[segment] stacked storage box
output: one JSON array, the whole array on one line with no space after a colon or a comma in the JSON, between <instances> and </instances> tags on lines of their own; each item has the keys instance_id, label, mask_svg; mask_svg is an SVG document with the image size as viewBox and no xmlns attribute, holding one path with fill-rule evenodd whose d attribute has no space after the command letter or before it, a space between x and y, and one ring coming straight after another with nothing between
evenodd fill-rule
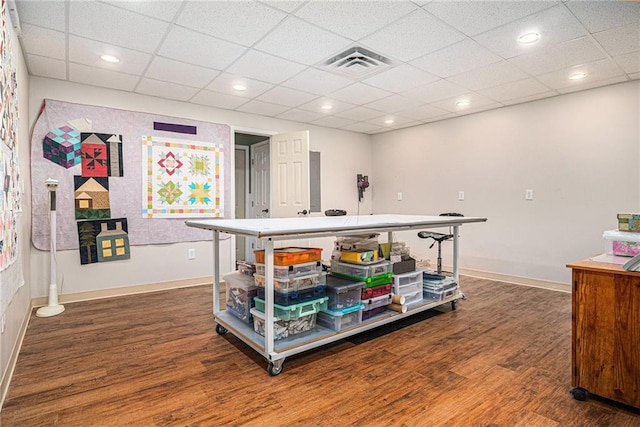
<instances>
[{"instance_id":1,"label":"stacked storage box","mask_svg":"<svg viewBox=\"0 0 640 427\"><path fill-rule=\"evenodd\" d=\"M327 310L318 313L317 323L322 326L337 331L362 323L362 311L364 306L361 302L361 293L366 283L356 280L343 278L331 275L327 277L327 289L328 305Z\"/></svg>"},{"instance_id":2,"label":"stacked storage box","mask_svg":"<svg viewBox=\"0 0 640 427\"><path fill-rule=\"evenodd\" d=\"M423 270L416 270L406 273L393 275L393 293L405 297L405 304L410 307L423 301Z\"/></svg>"},{"instance_id":3,"label":"stacked storage box","mask_svg":"<svg viewBox=\"0 0 640 427\"><path fill-rule=\"evenodd\" d=\"M437 274L428 272L423 272L423 299L430 301L440 301L455 295L459 293L458 285L452 277Z\"/></svg>"},{"instance_id":4,"label":"stacked storage box","mask_svg":"<svg viewBox=\"0 0 640 427\"><path fill-rule=\"evenodd\" d=\"M257 294L257 289L253 277L237 271L223 276L226 286L226 307L228 311L246 323L251 323L251 309L254 305L254 298Z\"/></svg>"},{"instance_id":5,"label":"stacked storage box","mask_svg":"<svg viewBox=\"0 0 640 427\"><path fill-rule=\"evenodd\" d=\"M618 229L605 231L602 238L605 240L605 253L620 256L632 257L640 254L640 214L618 214Z\"/></svg>"},{"instance_id":6,"label":"stacked storage box","mask_svg":"<svg viewBox=\"0 0 640 427\"><path fill-rule=\"evenodd\" d=\"M362 316L362 320L366 320L376 315L385 311L387 306L391 303L392 276L390 262L383 260L378 260L377 251L342 251L340 261L334 260L331 261L331 274L357 281L363 282L364 286L361 292L361 302L364 306Z\"/></svg>"},{"instance_id":7,"label":"stacked storage box","mask_svg":"<svg viewBox=\"0 0 640 427\"><path fill-rule=\"evenodd\" d=\"M274 338L279 339L315 329L317 313L327 308L326 285L326 273L322 271L320 262L321 256L321 249L313 248L283 248L274 250L274 271L273 275L274 289ZM264 314L266 274L265 261L265 254L263 250L254 252L256 256L255 273L254 277L257 290L255 299L255 308L251 310L254 321L254 330L259 334L264 335L265 318Z\"/></svg>"}]
</instances>

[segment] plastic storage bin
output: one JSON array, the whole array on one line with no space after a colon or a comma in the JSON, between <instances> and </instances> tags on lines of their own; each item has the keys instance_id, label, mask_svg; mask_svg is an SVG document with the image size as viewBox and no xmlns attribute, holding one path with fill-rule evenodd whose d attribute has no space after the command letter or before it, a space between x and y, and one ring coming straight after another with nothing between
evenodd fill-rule
<instances>
[{"instance_id":1,"label":"plastic storage bin","mask_svg":"<svg viewBox=\"0 0 640 427\"><path fill-rule=\"evenodd\" d=\"M283 293L275 291L274 294L274 303L282 305L291 305L309 301L324 297L326 296L325 286L321 285L315 287L292 292ZM257 296L263 300L265 297L265 287L257 287Z\"/></svg>"},{"instance_id":2,"label":"plastic storage bin","mask_svg":"<svg viewBox=\"0 0 640 427\"><path fill-rule=\"evenodd\" d=\"M274 340L277 340L289 337L288 336L310 331L316 328L317 314L314 313L297 319L286 321L275 318L274 321ZM265 314L253 308L251 312L253 318L254 330L257 333L263 336L265 335Z\"/></svg>"},{"instance_id":3,"label":"plastic storage bin","mask_svg":"<svg viewBox=\"0 0 640 427\"><path fill-rule=\"evenodd\" d=\"M372 264L364 265L360 265L331 260L331 272L334 274L349 278L364 279L385 274L390 273L391 269L391 263L387 261L382 261Z\"/></svg>"},{"instance_id":4,"label":"plastic storage bin","mask_svg":"<svg viewBox=\"0 0 640 427\"><path fill-rule=\"evenodd\" d=\"M362 311L362 321L368 320L373 317L386 311L386 306L379 306L381 307L376 307L365 310Z\"/></svg>"},{"instance_id":5,"label":"plastic storage bin","mask_svg":"<svg viewBox=\"0 0 640 427\"><path fill-rule=\"evenodd\" d=\"M300 276L306 276L322 272L322 269L320 261L286 266L280 266L274 265L274 278L282 280L286 280ZM255 264L255 273L262 276L265 276L265 264Z\"/></svg>"},{"instance_id":6,"label":"plastic storage bin","mask_svg":"<svg viewBox=\"0 0 640 427\"><path fill-rule=\"evenodd\" d=\"M394 274L393 277L394 288L394 292L398 293L398 288L402 286L419 282L421 283L423 279L423 270L417 270L408 273L398 274Z\"/></svg>"},{"instance_id":7,"label":"plastic storage bin","mask_svg":"<svg viewBox=\"0 0 640 427\"><path fill-rule=\"evenodd\" d=\"M278 304L274 304L274 317L287 321L314 314L327 309L328 299L326 296L318 299L296 304L286 306ZM264 299L257 297L254 298L255 304L255 308L260 312L264 313L265 305Z\"/></svg>"},{"instance_id":8,"label":"plastic storage bin","mask_svg":"<svg viewBox=\"0 0 640 427\"><path fill-rule=\"evenodd\" d=\"M290 247L286 248L282 248L274 249L274 265L283 266L287 266L297 264L321 261L321 256L322 250L318 248L309 248ZM256 250L254 252L257 264L265 264L265 250Z\"/></svg>"},{"instance_id":9,"label":"plastic storage bin","mask_svg":"<svg viewBox=\"0 0 640 427\"><path fill-rule=\"evenodd\" d=\"M365 306L364 310L367 311L378 307L385 306L389 305L392 301L392 294L383 295L366 300L361 301Z\"/></svg>"},{"instance_id":10,"label":"plastic storage bin","mask_svg":"<svg viewBox=\"0 0 640 427\"><path fill-rule=\"evenodd\" d=\"M420 279L418 281L400 286L394 285L393 293L404 296L412 295L417 292L421 292L423 287L423 283Z\"/></svg>"},{"instance_id":11,"label":"plastic storage bin","mask_svg":"<svg viewBox=\"0 0 640 427\"><path fill-rule=\"evenodd\" d=\"M615 255L632 257L640 254L640 233L612 230L603 232L603 239L605 239L605 249L606 253Z\"/></svg>"},{"instance_id":12,"label":"plastic storage bin","mask_svg":"<svg viewBox=\"0 0 640 427\"><path fill-rule=\"evenodd\" d=\"M408 294L403 295L405 298L405 304L409 306L413 306L414 305L422 302L423 300L423 288L420 287L420 288L412 292L406 293Z\"/></svg>"},{"instance_id":13,"label":"plastic storage bin","mask_svg":"<svg viewBox=\"0 0 640 427\"><path fill-rule=\"evenodd\" d=\"M440 301L450 297L454 296L459 293L457 285L455 287L447 290L441 290L439 291L423 287L423 300L434 301Z\"/></svg>"},{"instance_id":14,"label":"plastic storage bin","mask_svg":"<svg viewBox=\"0 0 640 427\"><path fill-rule=\"evenodd\" d=\"M392 291L392 284L387 284L363 289L360 296L360 300L367 300L391 293Z\"/></svg>"},{"instance_id":15,"label":"plastic storage bin","mask_svg":"<svg viewBox=\"0 0 640 427\"><path fill-rule=\"evenodd\" d=\"M311 275L295 277L283 280L274 278L274 290L281 293L296 292L306 289L326 285L326 272L321 272L319 273L315 273ZM256 273L254 276L256 286L261 287L265 287L265 277Z\"/></svg>"},{"instance_id":16,"label":"plastic storage bin","mask_svg":"<svg viewBox=\"0 0 640 427\"><path fill-rule=\"evenodd\" d=\"M229 312L237 317L247 323L251 323L251 315L250 310L254 304L253 298L257 293L257 289L252 277L238 272L233 272L223 276L226 286L226 307Z\"/></svg>"},{"instance_id":17,"label":"plastic storage bin","mask_svg":"<svg viewBox=\"0 0 640 427\"><path fill-rule=\"evenodd\" d=\"M317 316L317 323L320 325L335 331L339 331L346 328L360 324L362 321L362 310L364 307L363 303L340 310L328 310L319 312Z\"/></svg>"},{"instance_id":18,"label":"plastic storage bin","mask_svg":"<svg viewBox=\"0 0 640 427\"><path fill-rule=\"evenodd\" d=\"M328 310L340 310L348 307L352 307L360 304L361 296L361 291L364 287L365 283L335 276L328 275L326 279L326 292L328 299Z\"/></svg>"}]
</instances>

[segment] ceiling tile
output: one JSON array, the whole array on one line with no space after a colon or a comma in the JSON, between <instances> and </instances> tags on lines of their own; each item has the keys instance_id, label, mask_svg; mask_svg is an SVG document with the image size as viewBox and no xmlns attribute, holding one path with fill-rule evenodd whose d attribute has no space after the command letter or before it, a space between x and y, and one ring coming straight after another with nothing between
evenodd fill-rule
<instances>
[{"instance_id":1,"label":"ceiling tile","mask_svg":"<svg viewBox=\"0 0 640 427\"><path fill-rule=\"evenodd\" d=\"M626 77L620 76L607 79L591 82L586 82L579 85L574 86L570 87L566 87L558 90L561 94L565 94L578 91L595 88L612 84L621 83L627 81Z\"/></svg>"},{"instance_id":2,"label":"ceiling tile","mask_svg":"<svg viewBox=\"0 0 640 427\"><path fill-rule=\"evenodd\" d=\"M541 51L516 57L509 60L509 62L522 70L533 75L537 75L565 68L574 64L591 62L605 57L601 50L587 37L583 37L578 39L563 43L557 46Z\"/></svg>"},{"instance_id":3,"label":"ceiling tile","mask_svg":"<svg viewBox=\"0 0 640 427\"><path fill-rule=\"evenodd\" d=\"M479 69L469 71L459 75L451 77L448 80L459 85L472 90L477 90L502 84L522 79L528 76L511 64L505 61L494 63Z\"/></svg>"},{"instance_id":4,"label":"ceiling tile","mask_svg":"<svg viewBox=\"0 0 640 427\"><path fill-rule=\"evenodd\" d=\"M264 53L253 50L250 50L231 66L227 71L231 73L234 73L258 80L267 82L277 84L289 78L305 69L305 66Z\"/></svg>"},{"instance_id":5,"label":"ceiling tile","mask_svg":"<svg viewBox=\"0 0 640 427\"><path fill-rule=\"evenodd\" d=\"M372 33L416 9L414 5L409 2L385 1L312 1L307 3L294 14L307 21L353 40L358 40Z\"/></svg>"},{"instance_id":6,"label":"ceiling tile","mask_svg":"<svg viewBox=\"0 0 640 427\"><path fill-rule=\"evenodd\" d=\"M117 7L125 9L144 15L170 22L173 20L182 4L182 0L178 1L174 0L166 1L157 0L149 1L133 1L129 0L121 1L115 1L111 0L105 2Z\"/></svg>"},{"instance_id":7,"label":"ceiling tile","mask_svg":"<svg viewBox=\"0 0 640 427\"><path fill-rule=\"evenodd\" d=\"M629 74L629 77L632 79L640 79L640 71L639 73L635 73Z\"/></svg>"},{"instance_id":8,"label":"ceiling tile","mask_svg":"<svg viewBox=\"0 0 640 427\"><path fill-rule=\"evenodd\" d=\"M457 111L457 115L459 116L477 113L480 112L494 109L502 107L503 106L499 103L491 103L493 104L488 104L480 107L463 110Z\"/></svg>"},{"instance_id":9,"label":"ceiling tile","mask_svg":"<svg viewBox=\"0 0 640 427\"><path fill-rule=\"evenodd\" d=\"M364 80L364 83L368 84L374 87L392 92L401 92L419 86L438 80L438 77L414 67L406 64L402 64Z\"/></svg>"},{"instance_id":10,"label":"ceiling tile","mask_svg":"<svg viewBox=\"0 0 640 427\"><path fill-rule=\"evenodd\" d=\"M584 29L571 13L562 4L527 17L478 35L473 38L481 45L501 56L505 59L546 49L560 43L587 35ZM530 44L522 44L518 42L518 37L523 34L536 32L542 36L537 42Z\"/></svg>"},{"instance_id":11,"label":"ceiling tile","mask_svg":"<svg viewBox=\"0 0 640 427\"><path fill-rule=\"evenodd\" d=\"M80 64L69 63L69 81L95 86L108 88L127 91L133 91L138 81L138 77L132 75L88 66Z\"/></svg>"},{"instance_id":12,"label":"ceiling tile","mask_svg":"<svg viewBox=\"0 0 640 427\"><path fill-rule=\"evenodd\" d=\"M261 1L261 2L268 5L279 9L289 13L293 12L296 9L302 4L305 2L303 1L289 0L285 0L277 1L279 0L266 1Z\"/></svg>"},{"instance_id":13,"label":"ceiling tile","mask_svg":"<svg viewBox=\"0 0 640 427\"><path fill-rule=\"evenodd\" d=\"M198 89L181 85L147 78L143 78L137 86L135 90L136 93L144 94L154 96L161 94L163 98L181 101L187 101L197 93Z\"/></svg>"},{"instance_id":14,"label":"ceiling tile","mask_svg":"<svg viewBox=\"0 0 640 427\"><path fill-rule=\"evenodd\" d=\"M256 97L275 86L271 84L247 78L237 75L226 73L220 73L207 87L208 90L246 98L252 98ZM239 84L245 86L247 90L239 91L232 87Z\"/></svg>"},{"instance_id":15,"label":"ceiling tile","mask_svg":"<svg viewBox=\"0 0 640 427\"><path fill-rule=\"evenodd\" d=\"M460 41L464 38L463 36L422 10L417 10L362 40L365 45L371 48L384 56L390 56L405 61L410 61L431 52Z\"/></svg>"},{"instance_id":16,"label":"ceiling tile","mask_svg":"<svg viewBox=\"0 0 640 427\"><path fill-rule=\"evenodd\" d=\"M287 15L283 12L257 2L251 1L188 1L176 22L179 25L207 34L247 46L251 46L259 40L270 31Z\"/></svg>"},{"instance_id":17,"label":"ceiling tile","mask_svg":"<svg viewBox=\"0 0 640 427\"><path fill-rule=\"evenodd\" d=\"M395 94L388 97L380 99L364 105L366 107L386 113L395 113L404 109L417 107L423 103L417 100L405 97L405 96Z\"/></svg>"},{"instance_id":18,"label":"ceiling tile","mask_svg":"<svg viewBox=\"0 0 640 427\"><path fill-rule=\"evenodd\" d=\"M500 102L506 101L508 100L522 98L541 93L548 92L550 89L533 78L528 78L522 80L516 81L485 89L479 91L479 93Z\"/></svg>"},{"instance_id":19,"label":"ceiling tile","mask_svg":"<svg viewBox=\"0 0 640 427\"><path fill-rule=\"evenodd\" d=\"M305 91L321 95L333 92L353 83L354 81L331 73L313 68L308 68L291 78L281 83L282 86Z\"/></svg>"},{"instance_id":20,"label":"ceiling tile","mask_svg":"<svg viewBox=\"0 0 640 427\"><path fill-rule=\"evenodd\" d=\"M290 108L285 106L261 101L252 100L241 106L236 109L237 111L241 111L249 113L267 116L275 116L284 112Z\"/></svg>"},{"instance_id":21,"label":"ceiling tile","mask_svg":"<svg viewBox=\"0 0 640 427\"><path fill-rule=\"evenodd\" d=\"M51 1L47 2L23 1L17 1L16 6L21 26L27 23L50 29L61 31L66 31L66 2L59 1L55 2Z\"/></svg>"},{"instance_id":22,"label":"ceiling tile","mask_svg":"<svg viewBox=\"0 0 640 427\"><path fill-rule=\"evenodd\" d=\"M331 116L327 116L320 119L313 121L312 124L322 126L332 127L337 128L345 126L351 124L356 123L352 120L345 119L341 117Z\"/></svg>"},{"instance_id":23,"label":"ceiling tile","mask_svg":"<svg viewBox=\"0 0 640 427\"><path fill-rule=\"evenodd\" d=\"M322 97L314 100L306 104L300 106L297 108L309 111L323 113L323 115L330 115L338 113L355 107L355 105L347 102L343 102L336 99L326 97ZM327 104L332 106L332 109L329 110L325 110L320 107Z\"/></svg>"},{"instance_id":24,"label":"ceiling tile","mask_svg":"<svg viewBox=\"0 0 640 427\"><path fill-rule=\"evenodd\" d=\"M357 107L340 113L340 116L349 119L357 121L364 121L372 119L378 117L382 116L386 113L380 111L368 108L362 107Z\"/></svg>"},{"instance_id":25,"label":"ceiling tile","mask_svg":"<svg viewBox=\"0 0 640 427\"><path fill-rule=\"evenodd\" d=\"M445 120L451 118L457 117L459 116L455 113L448 113L443 115L422 119L420 120L424 123L431 123L436 121Z\"/></svg>"},{"instance_id":26,"label":"ceiling tile","mask_svg":"<svg viewBox=\"0 0 640 427\"><path fill-rule=\"evenodd\" d=\"M309 102L318 96L282 87L276 87L266 92L257 98L258 100L293 107Z\"/></svg>"},{"instance_id":27,"label":"ceiling tile","mask_svg":"<svg viewBox=\"0 0 640 427\"><path fill-rule=\"evenodd\" d=\"M403 92L402 95L427 103L456 96L468 92L468 89L459 86L446 80L438 80L438 81Z\"/></svg>"},{"instance_id":28,"label":"ceiling tile","mask_svg":"<svg viewBox=\"0 0 640 427\"><path fill-rule=\"evenodd\" d=\"M222 70L226 68L246 51L246 49L238 45L188 30L174 25L159 49L158 54L173 59L192 64L215 69Z\"/></svg>"},{"instance_id":29,"label":"ceiling tile","mask_svg":"<svg viewBox=\"0 0 640 427\"><path fill-rule=\"evenodd\" d=\"M411 122L395 123L391 125L392 129L402 129L416 126L423 125L424 123L420 121L409 121Z\"/></svg>"},{"instance_id":30,"label":"ceiling tile","mask_svg":"<svg viewBox=\"0 0 640 427\"><path fill-rule=\"evenodd\" d=\"M408 109L399 112L400 115L417 120L423 121L431 118L438 117L448 114L448 112L444 110L428 105L421 105L421 106Z\"/></svg>"},{"instance_id":31,"label":"ceiling tile","mask_svg":"<svg viewBox=\"0 0 640 427\"><path fill-rule=\"evenodd\" d=\"M29 67L30 74L37 76L57 79L66 80L66 65L65 61L58 60L46 57L31 55L27 55L27 60Z\"/></svg>"},{"instance_id":32,"label":"ceiling tile","mask_svg":"<svg viewBox=\"0 0 640 427\"><path fill-rule=\"evenodd\" d=\"M375 124L365 122L359 122L355 123L349 124L340 128L342 129L355 132L361 132L380 131L385 129Z\"/></svg>"},{"instance_id":33,"label":"ceiling tile","mask_svg":"<svg viewBox=\"0 0 640 427\"><path fill-rule=\"evenodd\" d=\"M27 24L21 24L22 32L22 43L26 51L31 54L53 58L62 60L66 60L66 38L65 33Z\"/></svg>"},{"instance_id":34,"label":"ceiling tile","mask_svg":"<svg viewBox=\"0 0 640 427\"><path fill-rule=\"evenodd\" d=\"M161 57L156 56L145 73L145 77L192 87L202 88L212 81L219 73L219 71L180 62Z\"/></svg>"},{"instance_id":35,"label":"ceiling tile","mask_svg":"<svg viewBox=\"0 0 640 427\"><path fill-rule=\"evenodd\" d=\"M201 90L188 102L219 108L228 109L232 110L249 101L248 99L233 95L205 90Z\"/></svg>"},{"instance_id":36,"label":"ceiling tile","mask_svg":"<svg viewBox=\"0 0 640 427\"><path fill-rule=\"evenodd\" d=\"M141 74L146 68L151 58L150 54L132 50L76 36L69 35L69 60L73 62L130 74ZM120 63L109 63L99 59L102 54L114 55L120 59Z\"/></svg>"},{"instance_id":37,"label":"ceiling tile","mask_svg":"<svg viewBox=\"0 0 640 427\"><path fill-rule=\"evenodd\" d=\"M545 92L529 96L525 96L525 97L508 100L501 102L505 105L511 105L523 103L550 97L557 96L559 92L553 91Z\"/></svg>"},{"instance_id":38,"label":"ceiling tile","mask_svg":"<svg viewBox=\"0 0 640 427\"><path fill-rule=\"evenodd\" d=\"M472 36L529 15L552 6L556 2L542 1L434 1L423 7L434 15L446 22L463 33Z\"/></svg>"},{"instance_id":39,"label":"ceiling tile","mask_svg":"<svg viewBox=\"0 0 640 427\"><path fill-rule=\"evenodd\" d=\"M357 82L352 85L344 88L332 93L330 97L354 104L359 105L371 102L375 100L389 96L392 93L369 86L359 82Z\"/></svg>"},{"instance_id":40,"label":"ceiling tile","mask_svg":"<svg viewBox=\"0 0 640 427\"><path fill-rule=\"evenodd\" d=\"M609 28L620 26L640 21L640 3L628 1L572 1L565 4L590 32L594 33L602 31Z\"/></svg>"},{"instance_id":41,"label":"ceiling tile","mask_svg":"<svg viewBox=\"0 0 640 427\"><path fill-rule=\"evenodd\" d=\"M280 114L276 117L283 119L299 122L309 122L320 118L325 116L326 114L315 112L308 111L297 109L292 109Z\"/></svg>"},{"instance_id":42,"label":"ceiling tile","mask_svg":"<svg viewBox=\"0 0 640 427\"><path fill-rule=\"evenodd\" d=\"M494 100L483 95L475 93L466 93L454 97L438 101L431 104L430 105L437 108L451 112L460 114L468 110L474 110L488 105L497 104ZM467 106L459 107L455 104L460 101L468 101L469 105Z\"/></svg>"},{"instance_id":43,"label":"ceiling tile","mask_svg":"<svg viewBox=\"0 0 640 427\"><path fill-rule=\"evenodd\" d=\"M592 83L618 76L622 76L622 70L612 60L606 59L576 66L571 67L545 74L536 77L539 81L554 89L560 89L577 87L578 89L585 88ZM587 72L587 77L580 80L571 80L567 77L576 72Z\"/></svg>"},{"instance_id":44,"label":"ceiling tile","mask_svg":"<svg viewBox=\"0 0 640 427\"><path fill-rule=\"evenodd\" d=\"M634 52L624 55L618 56L613 58L627 74L628 73L640 72L640 51L636 51L638 52Z\"/></svg>"},{"instance_id":45,"label":"ceiling tile","mask_svg":"<svg viewBox=\"0 0 640 427\"><path fill-rule=\"evenodd\" d=\"M167 23L131 12L103 3L85 1L69 2L69 33L116 45L151 53L155 51L168 27Z\"/></svg>"},{"instance_id":46,"label":"ceiling tile","mask_svg":"<svg viewBox=\"0 0 640 427\"><path fill-rule=\"evenodd\" d=\"M351 43L348 39L338 36L294 17L288 17L261 41L254 46L254 48L268 53L300 63L311 65L325 60L333 55L342 51Z\"/></svg>"},{"instance_id":47,"label":"ceiling tile","mask_svg":"<svg viewBox=\"0 0 640 427\"><path fill-rule=\"evenodd\" d=\"M440 77L445 78L500 61L501 57L497 56L470 39L465 40L432 53L412 61L411 64Z\"/></svg>"},{"instance_id":48,"label":"ceiling tile","mask_svg":"<svg viewBox=\"0 0 640 427\"><path fill-rule=\"evenodd\" d=\"M594 34L594 37L600 44L611 56L615 56L640 50L640 23L635 23L633 24L608 30Z\"/></svg>"}]
</instances>

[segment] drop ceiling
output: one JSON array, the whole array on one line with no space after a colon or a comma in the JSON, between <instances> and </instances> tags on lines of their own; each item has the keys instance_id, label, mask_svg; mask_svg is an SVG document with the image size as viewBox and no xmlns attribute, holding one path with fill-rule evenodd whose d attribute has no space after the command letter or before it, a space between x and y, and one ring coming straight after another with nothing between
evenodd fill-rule
<instances>
[{"instance_id":1,"label":"drop ceiling","mask_svg":"<svg viewBox=\"0 0 640 427\"><path fill-rule=\"evenodd\" d=\"M51 78L351 131L373 134L640 78L640 2L625 1L157 1L17 0L14 5L19 17L19 38L30 75ZM347 72L326 64L331 58L357 46L388 61L379 69L367 69L359 58L353 64L367 70L359 75L353 66ZM539 33L537 43L521 44L517 39L525 33ZM118 57L119 63L108 63L99 58L103 53ZM584 72L587 77L571 80L568 76Z\"/></svg>"}]
</instances>

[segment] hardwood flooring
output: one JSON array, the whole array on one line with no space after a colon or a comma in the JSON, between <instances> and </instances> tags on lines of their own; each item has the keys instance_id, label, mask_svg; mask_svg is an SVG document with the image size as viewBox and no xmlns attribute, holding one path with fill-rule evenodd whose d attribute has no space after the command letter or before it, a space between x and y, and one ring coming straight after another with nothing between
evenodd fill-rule
<instances>
[{"instance_id":1,"label":"hardwood flooring","mask_svg":"<svg viewBox=\"0 0 640 427\"><path fill-rule=\"evenodd\" d=\"M285 426L295 425L370 426L640 426L639 411L594 398L581 403L570 396L571 296L565 293L464 277L460 283L468 299L459 303L456 312L448 306L286 360L283 373L275 378L267 375L265 359L232 335L217 336L211 316L211 286L205 286L68 304L64 313L51 319L32 316L0 418L1 426L217 426L228 425Z\"/></svg>"}]
</instances>

